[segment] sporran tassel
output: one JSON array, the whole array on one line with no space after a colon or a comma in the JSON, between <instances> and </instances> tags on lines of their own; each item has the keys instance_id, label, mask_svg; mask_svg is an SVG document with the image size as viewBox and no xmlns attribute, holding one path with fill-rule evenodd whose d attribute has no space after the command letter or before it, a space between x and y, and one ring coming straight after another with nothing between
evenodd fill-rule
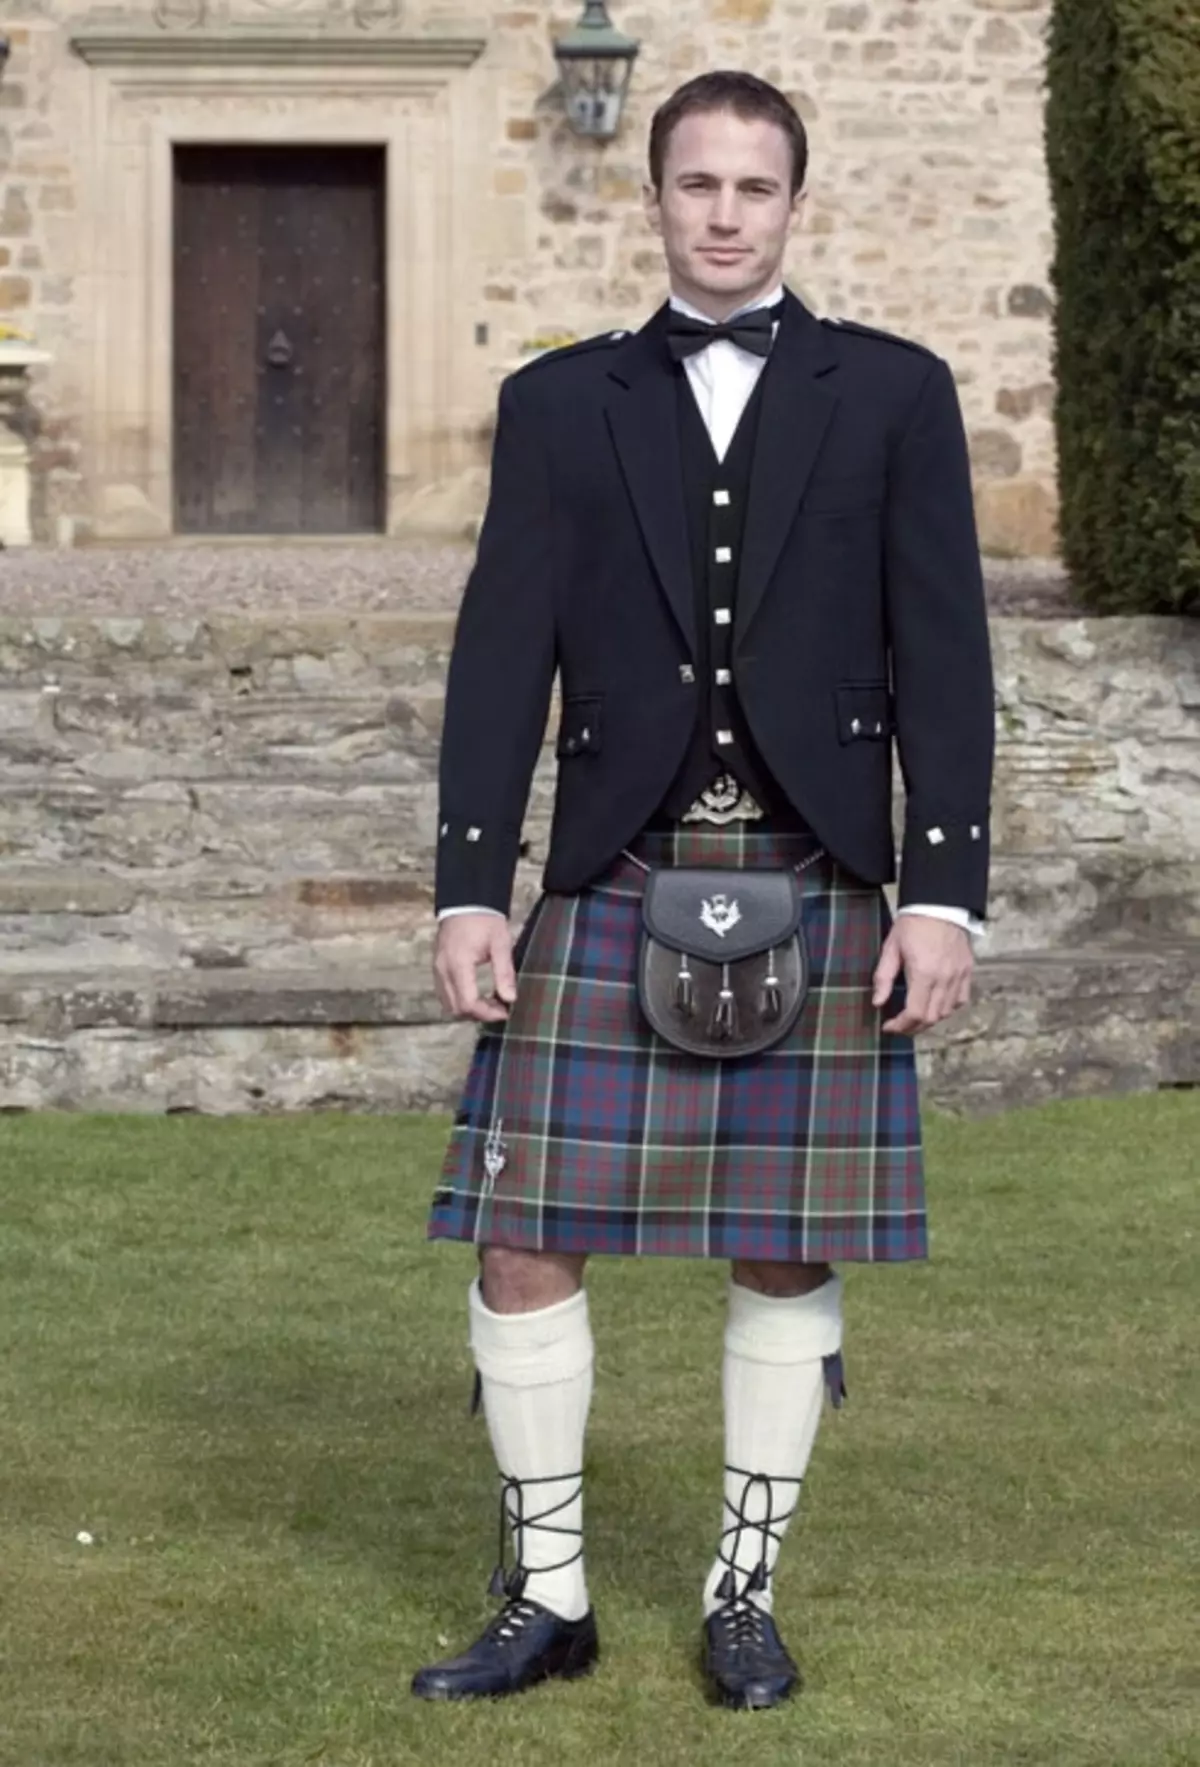
<instances>
[{"instance_id":1,"label":"sporran tassel","mask_svg":"<svg viewBox=\"0 0 1200 1767\"><path fill-rule=\"evenodd\" d=\"M735 997L730 985L729 964L722 964L721 984L710 1027L710 1032L714 1037L724 1040L732 1039L737 1033L737 1018Z\"/></svg>"},{"instance_id":2,"label":"sporran tassel","mask_svg":"<svg viewBox=\"0 0 1200 1767\"><path fill-rule=\"evenodd\" d=\"M690 1017L694 1010L694 998L693 979L688 964L686 954L680 953L680 967L676 980L674 1002L676 1011L686 1017Z\"/></svg>"},{"instance_id":3,"label":"sporran tassel","mask_svg":"<svg viewBox=\"0 0 1200 1767\"><path fill-rule=\"evenodd\" d=\"M763 982L760 1000L760 1011L764 1021L769 1022L779 1018L782 1010L782 996L779 978L775 971L775 952L773 948L768 954L767 972Z\"/></svg>"}]
</instances>

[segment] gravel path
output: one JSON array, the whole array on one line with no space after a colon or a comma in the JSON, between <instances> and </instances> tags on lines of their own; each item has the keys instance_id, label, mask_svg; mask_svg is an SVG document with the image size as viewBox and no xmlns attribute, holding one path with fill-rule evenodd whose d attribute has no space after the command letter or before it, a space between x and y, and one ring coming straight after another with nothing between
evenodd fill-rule
<instances>
[{"instance_id":1,"label":"gravel path","mask_svg":"<svg viewBox=\"0 0 1200 1767\"><path fill-rule=\"evenodd\" d=\"M472 546L371 539L358 542L182 542L177 544L0 551L0 614L162 614L187 617L201 611L296 612L338 609L395 613L454 610L473 557ZM1059 619L1076 614L1064 573L1054 561L986 561L989 604L994 613Z\"/></svg>"}]
</instances>

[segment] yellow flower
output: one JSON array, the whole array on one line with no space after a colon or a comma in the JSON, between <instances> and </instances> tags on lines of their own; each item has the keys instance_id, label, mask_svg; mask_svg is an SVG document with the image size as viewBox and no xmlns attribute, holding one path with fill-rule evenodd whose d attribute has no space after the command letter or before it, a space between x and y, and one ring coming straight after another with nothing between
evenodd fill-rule
<instances>
[{"instance_id":1,"label":"yellow flower","mask_svg":"<svg viewBox=\"0 0 1200 1767\"><path fill-rule=\"evenodd\" d=\"M529 352L555 349L568 346L578 341L578 336L573 332L565 330L540 332L533 337L524 341L520 347L523 352Z\"/></svg>"}]
</instances>

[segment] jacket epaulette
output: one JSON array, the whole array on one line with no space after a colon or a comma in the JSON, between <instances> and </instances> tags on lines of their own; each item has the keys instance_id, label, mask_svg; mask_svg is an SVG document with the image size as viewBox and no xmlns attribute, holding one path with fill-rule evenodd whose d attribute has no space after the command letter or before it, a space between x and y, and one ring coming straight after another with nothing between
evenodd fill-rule
<instances>
[{"instance_id":1,"label":"jacket epaulette","mask_svg":"<svg viewBox=\"0 0 1200 1767\"><path fill-rule=\"evenodd\" d=\"M819 323L842 332L848 332L895 344L926 356L935 356L936 352L916 340L850 320L834 316L823 316Z\"/></svg>"},{"instance_id":2,"label":"jacket epaulette","mask_svg":"<svg viewBox=\"0 0 1200 1767\"><path fill-rule=\"evenodd\" d=\"M629 330L615 330L577 341L545 352L514 370L514 374L522 375L544 367L549 364L596 350L610 348L623 341L630 335Z\"/></svg>"}]
</instances>

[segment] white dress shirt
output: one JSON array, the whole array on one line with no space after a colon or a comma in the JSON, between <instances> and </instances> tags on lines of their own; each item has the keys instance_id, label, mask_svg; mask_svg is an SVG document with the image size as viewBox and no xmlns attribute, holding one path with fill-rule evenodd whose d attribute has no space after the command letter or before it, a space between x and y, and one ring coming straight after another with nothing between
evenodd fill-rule
<instances>
[{"instance_id":1,"label":"white dress shirt","mask_svg":"<svg viewBox=\"0 0 1200 1767\"><path fill-rule=\"evenodd\" d=\"M732 340L721 338L685 357L685 370L718 459L723 460L768 359L738 347ZM949 921L976 935L984 933L983 923L959 906L909 905L897 911L901 914L920 914ZM776 304L784 296L782 281L770 292L736 311L740 314ZM712 322L712 318L672 293L669 305L680 313L703 322ZM467 906L442 909L439 920L458 913L500 911Z\"/></svg>"}]
</instances>

